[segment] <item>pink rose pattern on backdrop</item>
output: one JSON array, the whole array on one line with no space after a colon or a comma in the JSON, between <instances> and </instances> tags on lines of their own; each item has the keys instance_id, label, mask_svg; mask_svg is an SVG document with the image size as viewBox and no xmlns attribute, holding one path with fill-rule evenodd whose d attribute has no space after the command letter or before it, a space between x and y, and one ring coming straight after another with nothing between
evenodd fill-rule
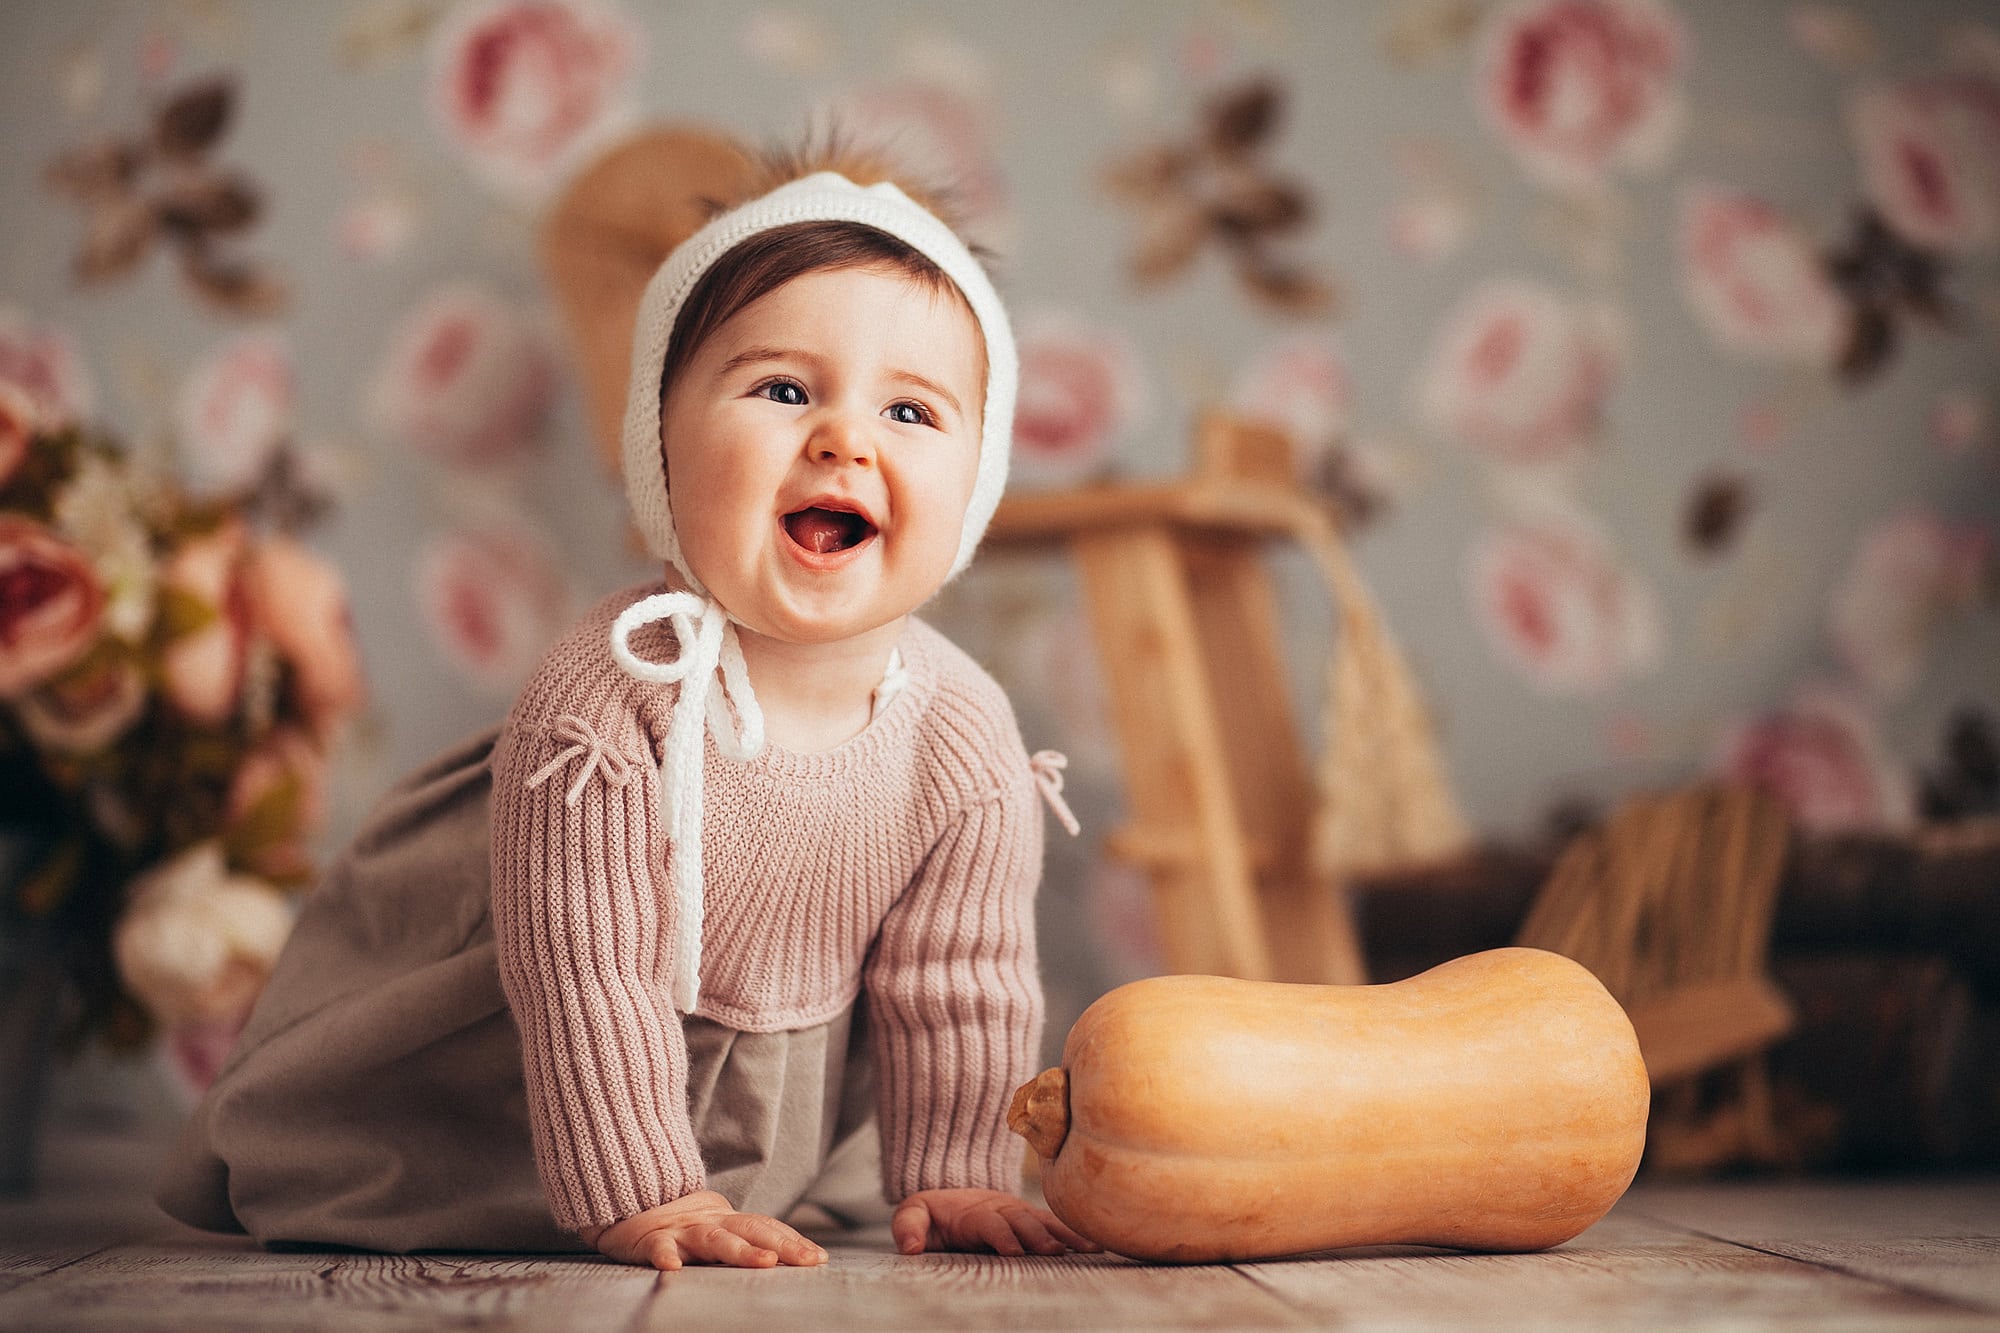
<instances>
[{"instance_id":1,"label":"pink rose pattern on backdrop","mask_svg":"<svg viewBox=\"0 0 2000 1333\"><path fill-rule=\"evenodd\" d=\"M521 531L496 526L450 534L431 542L418 561L415 590L429 630L442 655L463 677L492 694L504 695L517 688L569 621L571 593L555 562L541 543Z\"/></svg>"},{"instance_id":2,"label":"pink rose pattern on backdrop","mask_svg":"<svg viewBox=\"0 0 2000 1333\"><path fill-rule=\"evenodd\" d=\"M1913 509L1883 520L1864 535L1832 598L1829 629L1839 657L1862 683L1881 694L1895 694L1908 688L1920 675L1936 628L1972 603L1993 554L1994 536L1991 528L1975 524L1954 524L1931 512Z\"/></svg>"},{"instance_id":3,"label":"pink rose pattern on backdrop","mask_svg":"<svg viewBox=\"0 0 2000 1333\"><path fill-rule=\"evenodd\" d=\"M1820 367L1830 366L1847 341L1849 314L1810 239L1765 201L1728 188L1704 183L1687 190L1679 212L1679 252L1683 290L1710 334L1725 347L1747 355Z\"/></svg>"},{"instance_id":4,"label":"pink rose pattern on backdrop","mask_svg":"<svg viewBox=\"0 0 2000 1333\"><path fill-rule=\"evenodd\" d=\"M51 428L80 421L90 416L93 405L93 387L74 342L66 332L36 326L21 310L0 308L0 383L18 386L34 402L41 425Z\"/></svg>"},{"instance_id":5,"label":"pink rose pattern on backdrop","mask_svg":"<svg viewBox=\"0 0 2000 1333\"><path fill-rule=\"evenodd\" d=\"M379 426L421 451L449 465L473 468L489 466L521 454L537 437L557 385L556 363L542 331L520 308L481 287L458 282L435 290L403 319L378 370L371 394L372 415Z\"/></svg>"},{"instance_id":6,"label":"pink rose pattern on backdrop","mask_svg":"<svg viewBox=\"0 0 2000 1333\"><path fill-rule=\"evenodd\" d=\"M1646 168L1657 165L1671 148L1684 114L1679 82L1686 58L1687 38L1677 17L1653 0L1534 0L1505 7L1486 23L1477 59L1475 97L1485 119L1527 170L1549 184L1566 187L1592 184L1613 166Z\"/></svg>"},{"instance_id":7,"label":"pink rose pattern on backdrop","mask_svg":"<svg viewBox=\"0 0 2000 1333\"><path fill-rule=\"evenodd\" d=\"M1910 779L1886 754L1873 720L1855 701L1833 686L1815 684L1802 687L1786 707L1731 727L1723 736L1715 766L1721 777L1766 791L1781 799L1801 826L1816 833L1901 830L1913 823L1915 806Z\"/></svg>"},{"instance_id":8,"label":"pink rose pattern on backdrop","mask_svg":"<svg viewBox=\"0 0 2000 1333\"><path fill-rule=\"evenodd\" d=\"M13 513L0 513L0 698L14 698L77 661L98 636L106 596L88 556L33 519Z\"/></svg>"},{"instance_id":9,"label":"pink rose pattern on backdrop","mask_svg":"<svg viewBox=\"0 0 2000 1333\"><path fill-rule=\"evenodd\" d=\"M1864 195L1892 230L1915 247L1954 254L1989 253L2000 241L2000 73L1969 68L1944 75L1892 84L1872 83L1855 93L1848 107L1848 122L1856 150Z\"/></svg>"},{"instance_id":10,"label":"pink rose pattern on backdrop","mask_svg":"<svg viewBox=\"0 0 2000 1333\"><path fill-rule=\"evenodd\" d=\"M1332 332L1300 332L1268 348L1237 372L1228 399L1235 412L1279 426L1292 438L1302 480L1315 478L1330 452L1345 439L1349 430L1353 391L1345 355Z\"/></svg>"},{"instance_id":11,"label":"pink rose pattern on backdrop","mask_svg":"<svg viewBox=\"0 0 2000 1333\"><path fill-rule=\"evenodd\" d=\"M1052 486L1076 484L1108 469L1120 439L1138 421L1144 401L1144 384L1133 349L1123 336L1053 315L1026 324L1019 339L1019 386L1013 437L1013 463L1021 483Z\"/></svg>"},{"instance_id":12,"label":"pink rose pattern on backdrop","mask_svg":"<svg viewBox=\"0 0 2000 1333\"><path fill-rule=\"evenodd\" d=\"M1471 549L1468 582L1475 615L1498 654L1540 688L1551 693L1599 693L1656 664L1661 648L1661 618L1652 594L1633 573L1622 567L1604 537L1580 518L1550 515L1513 524L1490 534Z\"/></svg>"},{"instance_id":13,"label":"pink rose pattern on backdrop","mask_svg":"<svg viewBox=\"0 0 2000 1333\"><path fill-rule=\"evenodd\" d=\"M178 410L179 442L189 481L199 489L210 491L237 491L253 485L266 469L278 448L292 433L296 391L293 361L287 340L279 332L263 331L236 336L210 352L193 371L183 388Z\"/></svg>"},{"instance_id":14,"label":"pink rose pattern on backdrop","mask_svg":"<svg viewBox=\"0 0 2000 1333\"><path fill-rule=\"evenodd\" d=\"M1506 463L1559 462L1576 457L1594 436L1618 363L1618 339L1609 317L1594 308L1573 305L1545 287L1522 281L1493 281L1476 291L1447 320L1435 342L1418 384L1418 410L1432 427L1450 439Z\"/></svg>"},{"instance_id":15,"label":"pink rose pattern on backdrop","mask_svg":"<svg viewBox=\"0 0 2000 1333\"><path fill-rule=\"evenodd\" d=\"M627 86L638 62L638 38L625 16L591 0L512 0L468 6L453 12L439 28L432 51L432 104L444 133L481 177L503 190L531 194L550 188L564 171L613 129L622 116Z\"/></svg>"}]
</instances>

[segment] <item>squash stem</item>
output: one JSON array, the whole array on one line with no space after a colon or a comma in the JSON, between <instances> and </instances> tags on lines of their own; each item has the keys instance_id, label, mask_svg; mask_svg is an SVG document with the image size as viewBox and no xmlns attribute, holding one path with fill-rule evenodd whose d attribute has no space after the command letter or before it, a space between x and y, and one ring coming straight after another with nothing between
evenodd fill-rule
<instances>
[{"instance_id":1,"label":"squash stem","mask_svg":"<svg viewBox=\"0 0 2000 1333\"><path fill-rule=\"evenodd\" d=\"M1042 1160L1054 1159L1066 1138L1069 1127L1067 1074L1059 1067L1046 1070L1016 1090L1009 1107L1008 1122L1010 1129L1025 1138Z\"/></svg>"}]
</instances>

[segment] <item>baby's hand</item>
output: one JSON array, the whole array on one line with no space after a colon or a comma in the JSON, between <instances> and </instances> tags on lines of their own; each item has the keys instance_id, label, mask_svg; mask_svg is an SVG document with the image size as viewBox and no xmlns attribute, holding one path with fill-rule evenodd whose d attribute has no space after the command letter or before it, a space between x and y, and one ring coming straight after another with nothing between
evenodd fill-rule
<instances>
[{"instance_id":1,"label":"baby's hand","mask_svg":"<svg viewBox=\"0 0 2000 1333\"><path fill-rule=\"evenodd\" d=\"M625 1263L672 1271L692 1262L758 1268L778 1265L813 1266L827 1262L826 1252L785 1224L768 1216L735 1211L724 1196L712 1191L699 1191L608 1225L585 1227L580 1233L584 1241L609 1258Z\"/></svg>"},{"instance_id":2,"label":"baby's hand","mask_svg":"<svg viewBox=\"0 0 2000 1333\"><path fill-rule=\"evenodd\" d=\"M1070 1250L1099 1253L1100 1248L1069 1228L1052 1214L1011 1194L993 1190L961 1188L920 1191L905 1198L892 1217L892 1234L901 1253L914 1254L927 1250L989 1250L1003 1255L1020 1256L1030 1251L1047 1256Z\"/></svg>"}]
</instances>

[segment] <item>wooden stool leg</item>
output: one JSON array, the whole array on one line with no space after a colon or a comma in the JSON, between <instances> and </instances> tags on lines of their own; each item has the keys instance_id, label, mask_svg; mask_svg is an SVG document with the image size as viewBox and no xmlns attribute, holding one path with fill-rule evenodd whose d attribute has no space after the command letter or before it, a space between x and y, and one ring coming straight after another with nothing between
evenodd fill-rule
<instances>
[{"instance_id":1,"label":"wooden stool leg","mask_svg":"<svg viewBox=\"0 0 2000 1333\"><path fill-rule=\"evenodd\" d=\"M1257 980L1270 979L1272 968L1253 888L1248 851L1231 789L1230 768L1201 656L1186 573L1175 541L1160 528L1132 527L1077 536L1071 544L1083 580L1124 761L1127 794L1135 828L1120 841L1124 853L1144 862L1151 871L1167 963L1176 972L1218 974Z\"/></svg>"},{"instance_id":2,"label":"wooden stool leg","mask_svg":"<svg viewBox=\"0 0 2000 1333\"><path fill-rule=\"evenodd\" d=\"M1309 841L1318 798L1291 709L1276 591L1256 541L1182 539L1196 617L1201 629L1205 675L1226 747L1233 790L1253 857L1258 896L1275 979L1322 984L1360 984L1366 980L1362 953L1343 887L1313 869Z\"/></svg>"}]
</instances>

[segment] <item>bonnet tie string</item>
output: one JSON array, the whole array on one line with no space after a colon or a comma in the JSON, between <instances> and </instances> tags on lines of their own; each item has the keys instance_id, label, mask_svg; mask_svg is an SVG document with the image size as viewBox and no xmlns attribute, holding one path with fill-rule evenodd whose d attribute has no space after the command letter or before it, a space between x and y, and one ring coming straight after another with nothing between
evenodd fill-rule
<instances>
[{"instance_id":1,"label":"bonnet tie string","mask_svg":"<svg viewBox=\"0 0 2000 1333\"><path fill-rule=\"evenodd\" d=\"M1044 750L1033 753L1029 761L1035 782L1043 798L1059 822L1072 837L1080 834L1080 824L1061 794L1064 784L1063 771L1069 762L1064 754L1053 750Z\"/></svg>"},{"instance_id":2,"label":"bonnet tie string","mask_svg":"<svg viewBox=\"0 0 2000 1333\"><path fill-rule=\"evenodd\" d=\"M754 758L764 747L764 719L752 689L733 625L717 601L688 592L666 592L646 597L623 610L610 628L610 650L615 661L629 676L648 683L679 683L660 766L661 788L668 830L677 923L674 1003L682 1013L692 1012L699 994L703 905L702 845L703 775L703 722L724 756L741 761ZM679 649L673 661L661 662L640 658L630 649L629 638L639 627L665 622Z\"/></svg>"}]
</instances>

